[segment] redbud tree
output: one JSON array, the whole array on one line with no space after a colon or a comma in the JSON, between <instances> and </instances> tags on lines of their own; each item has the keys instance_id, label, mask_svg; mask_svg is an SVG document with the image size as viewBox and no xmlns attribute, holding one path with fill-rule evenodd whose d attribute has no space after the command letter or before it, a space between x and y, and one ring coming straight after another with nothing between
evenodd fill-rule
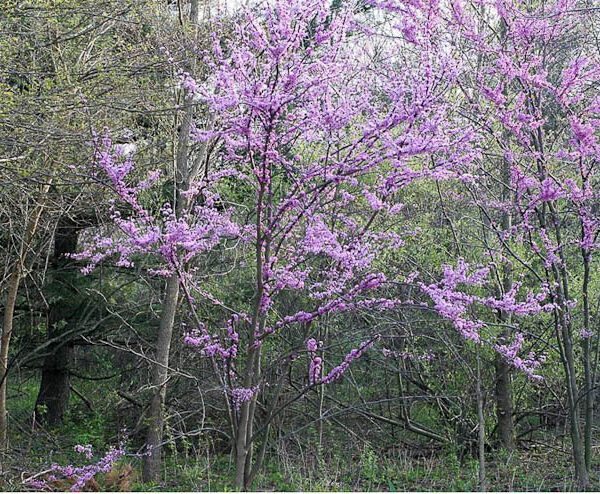
<instances>
[{"instance_id":1,"label":"redbud tree","mask_svg":"<svg viewBox=\"0 0 600 494\"><path fill-rule=\"evenodd\" d=\"M141 257L155 261L154 275L176 279L186 306L179 316L190 327L183 338L201 358L209 359L228 409L238 488L249 488L261 465L268 443L270 423L287 406L314 387L340 379L349 366L378 340L378 333L356 343L336 366L327 367L315 331L320 319L366 309L375 312L411 305L384 288L400 283L413 283L419 274L410 272L390 280L382 267L381 256L404 245L401 225L402 193L416 182L452 181L477 190L478 168L483 159L488 128L507 127L515 136L507 151L518 150L522 167L536 157L513 127L535 126L539 120L518 117L528 104L529 90L501 111L493 100L503 89L491 89L489 79L511 81L528 74L533 89L539 82L534 73L510 67L512 79L493 64L468 80L476 85L464 96L465 74L472 68L465 42L496 56L474 23L485 3L481 2L468 17L457 1L445 7L435 2L376 2L371 15L377 16L382 8L397 20L375 32L350 6L339 7L319 0L275 1L244 9L235 19L232 36L223 40L216 23L210 49L197 51L204 76L183 69L177 79L189 102L211 118L190 120L188 137L208 150L199 169L180 185L179 198L187 207L178 209L169 203L155 211L144 204L144 193L162 182L158 171L139 183L132 179L133 161L105 138L98 138L93 176L115 193L114 228L97 236L78 257L89 260L89 270L109 256L122 267L132 267ZM535 355L521 355L523 336L517 332L509 342L481 331L489 325L483 314L502 311L522 318L552 311L562 335L572 303L554 285L562 279L551 263L532 289L522 289L518 282L500 294L483 293L492 269L451 259L438 282L419 282L435 310L452 324L465 339L492 347L508 362L535 379L540 361ZM307 376L305 387L283 397L281 372L274 392L267 392L266 365L286 361L284 351L268 342L280 340L293 326L307 327L307 341L295 351L306 354ZM557 229L534 233L535 209L560 197L539 199L546 178L524 169L525 180L536 180L518 192L519 227L497 234L505 245L507 235L532 248L534 236L541 234L539 252L557 252L551 240ZM251 297L232 306L213 285L226 279L201 271L203 255L233 248L240 256L224 256L223 273L245 272L233 288ZM563 197L573 204L576 184L581 204L577 217L582 221L582 252L592 252L591 223L585 183L573 183ZM582 152L578 137L563 139L568 153ZM201 305L212 305L219 318L205 318ZM480 110L492 123L471 117ZM292 295L297 302L292 311L286 301ZM570 103L585 108L585 98ZM573 164L580 163L579 156L568 155ZM585 119L573 123L588 129ZM515 57L523 48L514 44ZM548 224L555 225L548 208Z\"/></svg>"},{"instance_id":2,"label":"redbud tree","mask_svg":"<svg viewBox=\"0 0 600 494\"><path fill-rule=\"evenodd\" d=\"M477 145L482 152L472 168L478 179L465 187L479 211L486 232L484 248L489 259L489 266L500 281L498 285L504 302L490 304L501 314L546 313L552 320L554 339L563 368L575 470L580 487L587 487L591 456L595 372L592 342L595 338L596 315L590 305L595 253L598 246L597 179L599 110L597 92L600 70L597 48L588 42L596 11L588 3L566 0L549 2L487 1L466 2L458 0L445 3L389 2L384 6L393 12L432 13L443 30L447 45L458 47L463 69L458 85L464 102L463 112L477 127ZM497 344L497 349L526 372L537 365L535 359L514 360L514 351L526 340L515 322L501 316L505 337L512 336L513 344ZM453 301L444 296L436 305L444 317L449 317L465 329L462 315L455 313L464 300ZM525 283L538 295L528 295L528 304L516 307L513 296ZM473 320L468 319L466 330L473 329Z\"/></svg>"},{"instance_id":3,"label":"redbud tree","mask_svg":"<svg viewBox=\"0 0 600 494\"><path fill-rule=\"evenodd\" d=\"M559 1L526 7L516 2L495 3L490 13L497 19L497 31L474 29L474 19L455 1L453 23L458 33L485 61L472 76L477 96L469 99L472 110L478 114L484 131L494 140L505 164L504 184L510 193L496 205L497 210L510 212L513 221L503 225L492 220L490 226L501 246L498 253L504 260L520 266L530 280L548 292L552 307L555 340L564 371L575 472L581 488L587 487L590 466L594 393L592 361L593 316L590 307L590 288L594 252L597 248L598 222L597 164L599 149L596 136L599 127L597 86L600 76L598 53L590 52L585 40L585 20L590 13L585 2ZM578 379L576 346L580 346L583 380ZM584 431L580 430L580 411L583 407Z\"/></svg>"}]
</instances>

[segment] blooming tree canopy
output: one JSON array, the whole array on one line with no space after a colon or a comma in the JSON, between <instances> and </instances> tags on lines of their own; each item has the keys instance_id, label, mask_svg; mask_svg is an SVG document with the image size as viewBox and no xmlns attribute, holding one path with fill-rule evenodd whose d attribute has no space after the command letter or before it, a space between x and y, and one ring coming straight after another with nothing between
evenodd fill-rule
<instances>
[{"instance_id":1,"label":"blooming tree canopy","mask_svg":"<svg viewBox=\"0 0 600 494\"><path fill-rule=\"evenodd\" d=\"M178 84L197 108L189 138L210 148L203 171L178 192L190 207L177 216L171 203L151 211L140 198L162 180L157 171L138 183L132 182L133 159L114 146L108 137L98 139L94 176L115 191L114 222L119 232L97 236L77 258L89 260L87 271L109 256L116 256L118 266L131 267L139 254L151 254L156 261L153 275L178 275L190 312L185 342L215 362L229 402L236 442L238 486L247 486L254 476L251 455L256 405L265 384L261 374L264 341L294 325L309 325L324 316L366 309L389 310L409 302L381 290L390 283L412 283L414 275L390 281L381 266L381 254L401 248L410 230L402 227L402 193L415 183L455 180L470 191L483 191L486 173L482 166L491 139L509 166L509 198L503 202L479 192L473 202L493 216L510 210L516 220L507 228L492 219L490 225L502 247L491 254L490 263L504 262L515 253L514 245L526 246L531 256L518 260L533 273L538 285L531 290L519 282L498 295L486 294L492 267L471 267L463 258L447 264L438 282L418 282L436 312L448 319L464 339L486 344L531 378L539 378L540 355L523 354L524 334L516 331L510 343L481 330L489 324L480 311L509 313L519 318L552 312L567 332L572 324L575 301L569 296L564 250L580 248L584 267L597 247L598 221L594 212L600 100L593 90L600 77L598 62L585 54L569 54L561 43L566 34L577 30L578 16L570 14L576 2L563 0L538 7L542 11L526 12L517 2L480 0L472 2L369 1L377 15L392 17L376 32L349 6L334 6L322 0L277 0L240 11L229 39L218 37L219 20L209 49L198 52L207 77L180 70ZM231 271L250 264L253 272L249 280L252 300L237 307L227 307L198 271L198 258L229 243L244 245L244 260L225 258ZM372 334L329 371L314 337L305 342L309 358L308 387L333 382L377 340ZM197 306L202 299L222 307L224 316L218 325L201 320ZM564 237L561 225L568 221L580 222L580 236ZM301 296L302 304L290 312L280 301L292 292ZM499 20L499 31L484 22L489 18ZM584 322L580 335L587 339L591 329ZM543 267L532 266L537 257Z\"/></svg>"}]
</instances>

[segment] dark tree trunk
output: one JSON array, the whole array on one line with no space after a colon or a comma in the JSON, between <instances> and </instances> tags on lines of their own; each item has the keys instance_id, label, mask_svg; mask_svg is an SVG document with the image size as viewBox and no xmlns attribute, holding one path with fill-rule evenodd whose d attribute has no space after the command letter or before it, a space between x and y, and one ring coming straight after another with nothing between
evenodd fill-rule
<instances>
[{"instance_id":1,"label":"dark tree trunk","mask_svg":"<svg viewBox=\"0 0 600 494\"><path fill-rule=\"evenodd\" d=\"M43 364L41 382L36 404L36 418L39 422L49 425L56 425L61 423L68 408L70 393L70 369L72 362L74 346L73 340L66 340L60 337L70 328L78 308L76 290L73 284L73 273L75 268L69 260L68 255L76 252L79 230L80 228L68 220L62 220L57 227L48 288L51 300L47 320L47 333L48 341L52 342L49 346Z\"/></svg>"},{"instance_id":2,"label":"dark tree trunk","mask_svg":"<svg viewBox=\"0 0 600 494\"><path fill-rule=\"evenodd\" d=\"M497 427L498 439L501 446L508 450L514 449L515 444L513 416L511 376L511 369L509 364L505 361L501 355L496 355L495 360L495 391L496 405Z\"/></svg>"},{"instance_id":3,"label":"dark tree trunk","mask_svg":"<svg viewBox=\"0 0 600 494\"><path fill-rule=\"evenodd\" d=\"M70 365L72 360L73 348L72 343L67 343L59 348L51 349L52 353L45 358L42 371L42 377L39 392L36 403L36 408L37 420L51 426L60 424L62 421L67 410L70 396Z\"/></svg>"}]
</instances>

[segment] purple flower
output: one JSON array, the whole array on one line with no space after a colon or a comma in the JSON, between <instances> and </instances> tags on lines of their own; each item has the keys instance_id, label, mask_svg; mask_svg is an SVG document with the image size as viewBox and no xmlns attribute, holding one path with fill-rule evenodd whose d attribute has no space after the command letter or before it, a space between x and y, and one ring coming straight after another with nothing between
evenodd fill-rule
<instances>
[{"instance_id":1,"label":"purple flower","mask_svg":"<svg viewBox=\"0 0 600 494\"><path fill-rule=\"evenodd\" d=\"M235 410L239 410L244 403L251 400L259 390L259 385L251 388L234 388L230 391L232 403Z\"/></svg>"},{"instance_id":2,"label":"purple flower","mask_svg":"<svg viewBox=\"0 0 600 494\"><path fill-rule=\"evenodd\" d=\"M307 340L306 346L307 344L307 350L310 352L316 352L318 348L318 344L316 340L314 338L310 338L312 339Z\"/></svg>"}]
</instances>

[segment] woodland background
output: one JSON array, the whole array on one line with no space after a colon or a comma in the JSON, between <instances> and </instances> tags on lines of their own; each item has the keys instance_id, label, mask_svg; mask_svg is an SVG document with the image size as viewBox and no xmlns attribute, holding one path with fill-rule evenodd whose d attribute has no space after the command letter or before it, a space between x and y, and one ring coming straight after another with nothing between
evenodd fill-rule
<instances>
[{"instance_id":1,"label":"woodland background","mask_svg":"<svg viewBox=\"0 0 600 494\"><path fill-rule=\"evenodd\" d=\"M600 490L596 390L598 383L600 278L597 271L599 82L600 5L595 1L472 1L267 2L247 7L209 0L0 0L0 311L3 317L0 359L0 487L5 490L67 490L86 473L51 466L91 465L89 490ZM321 211L306 205L298 236L282 236L290 247L275 262L259 248L271 233L239 233L249 225L262 227L260 190L275 184L275 203L303 180L312 161L331 167L318 134L337 117L336 136L326 151L336 158L364 144L358 137L377 110L386 114L372 130L379 138L350 157L370 163L368 173L338 172L336 194L320 193ZM306 130L274 117L269 133L299 132L295 141L278 142L273 154L247 151L274 168L253 178L205 178L231 165L236 174L251 160L234 141L256 130L236 131L253 117L238 100L224 101L234 86L256 104L280 68L298 66L298 77L280 90L301 99L310 84L326 89L306 97ZM221 230L196 233L194 248L180 242L162 260L142 242L137 229L152 232L132 196L162 225L170 224L161 207L170 203L176 218L198 225L215 217ZM320 301L285 260L311 267L313 288L341 280L351 296L343 307L317 312ZM344 69L330 53L352 43L375 35L369 61L348 59ZM346 272L339 267L352 245L365 246L366 268L356 255ZM315 59L325 68L316 81L303 81L303 63ZM196 179L195 169L213 195L185 195ZM429 113L388 123L403 104L408 114L420 105ZM254 45L250 19L267 32L265 47ZM270 276L284 280L270 298L260 294ZM224 316L231 309L236 314L256 312L252 325ZM305 252L295 250L316 226L321 228ZM278 53L272 47L287 36L299 43ZM325 377L346 358L350 364L337 379ZM398 205L385 221L372 212L385 209L384 202ZM319 113L324 96L333 99L331 114ZM126 254L102 242L108 237L130 249ZM350 14L362 29L335 24ZM138 185L155 169L161 173L148 187ZM383 177L394 181L394 192L382 192ZM361 199L340 199L342 190ZM240 57L229 66L229 50ZM273 261L272 273L258 267ZM258 336L265 336L259 351L254 343ZM298 109L286 101L289 115Z\"/></svg>"}]
</instances>

